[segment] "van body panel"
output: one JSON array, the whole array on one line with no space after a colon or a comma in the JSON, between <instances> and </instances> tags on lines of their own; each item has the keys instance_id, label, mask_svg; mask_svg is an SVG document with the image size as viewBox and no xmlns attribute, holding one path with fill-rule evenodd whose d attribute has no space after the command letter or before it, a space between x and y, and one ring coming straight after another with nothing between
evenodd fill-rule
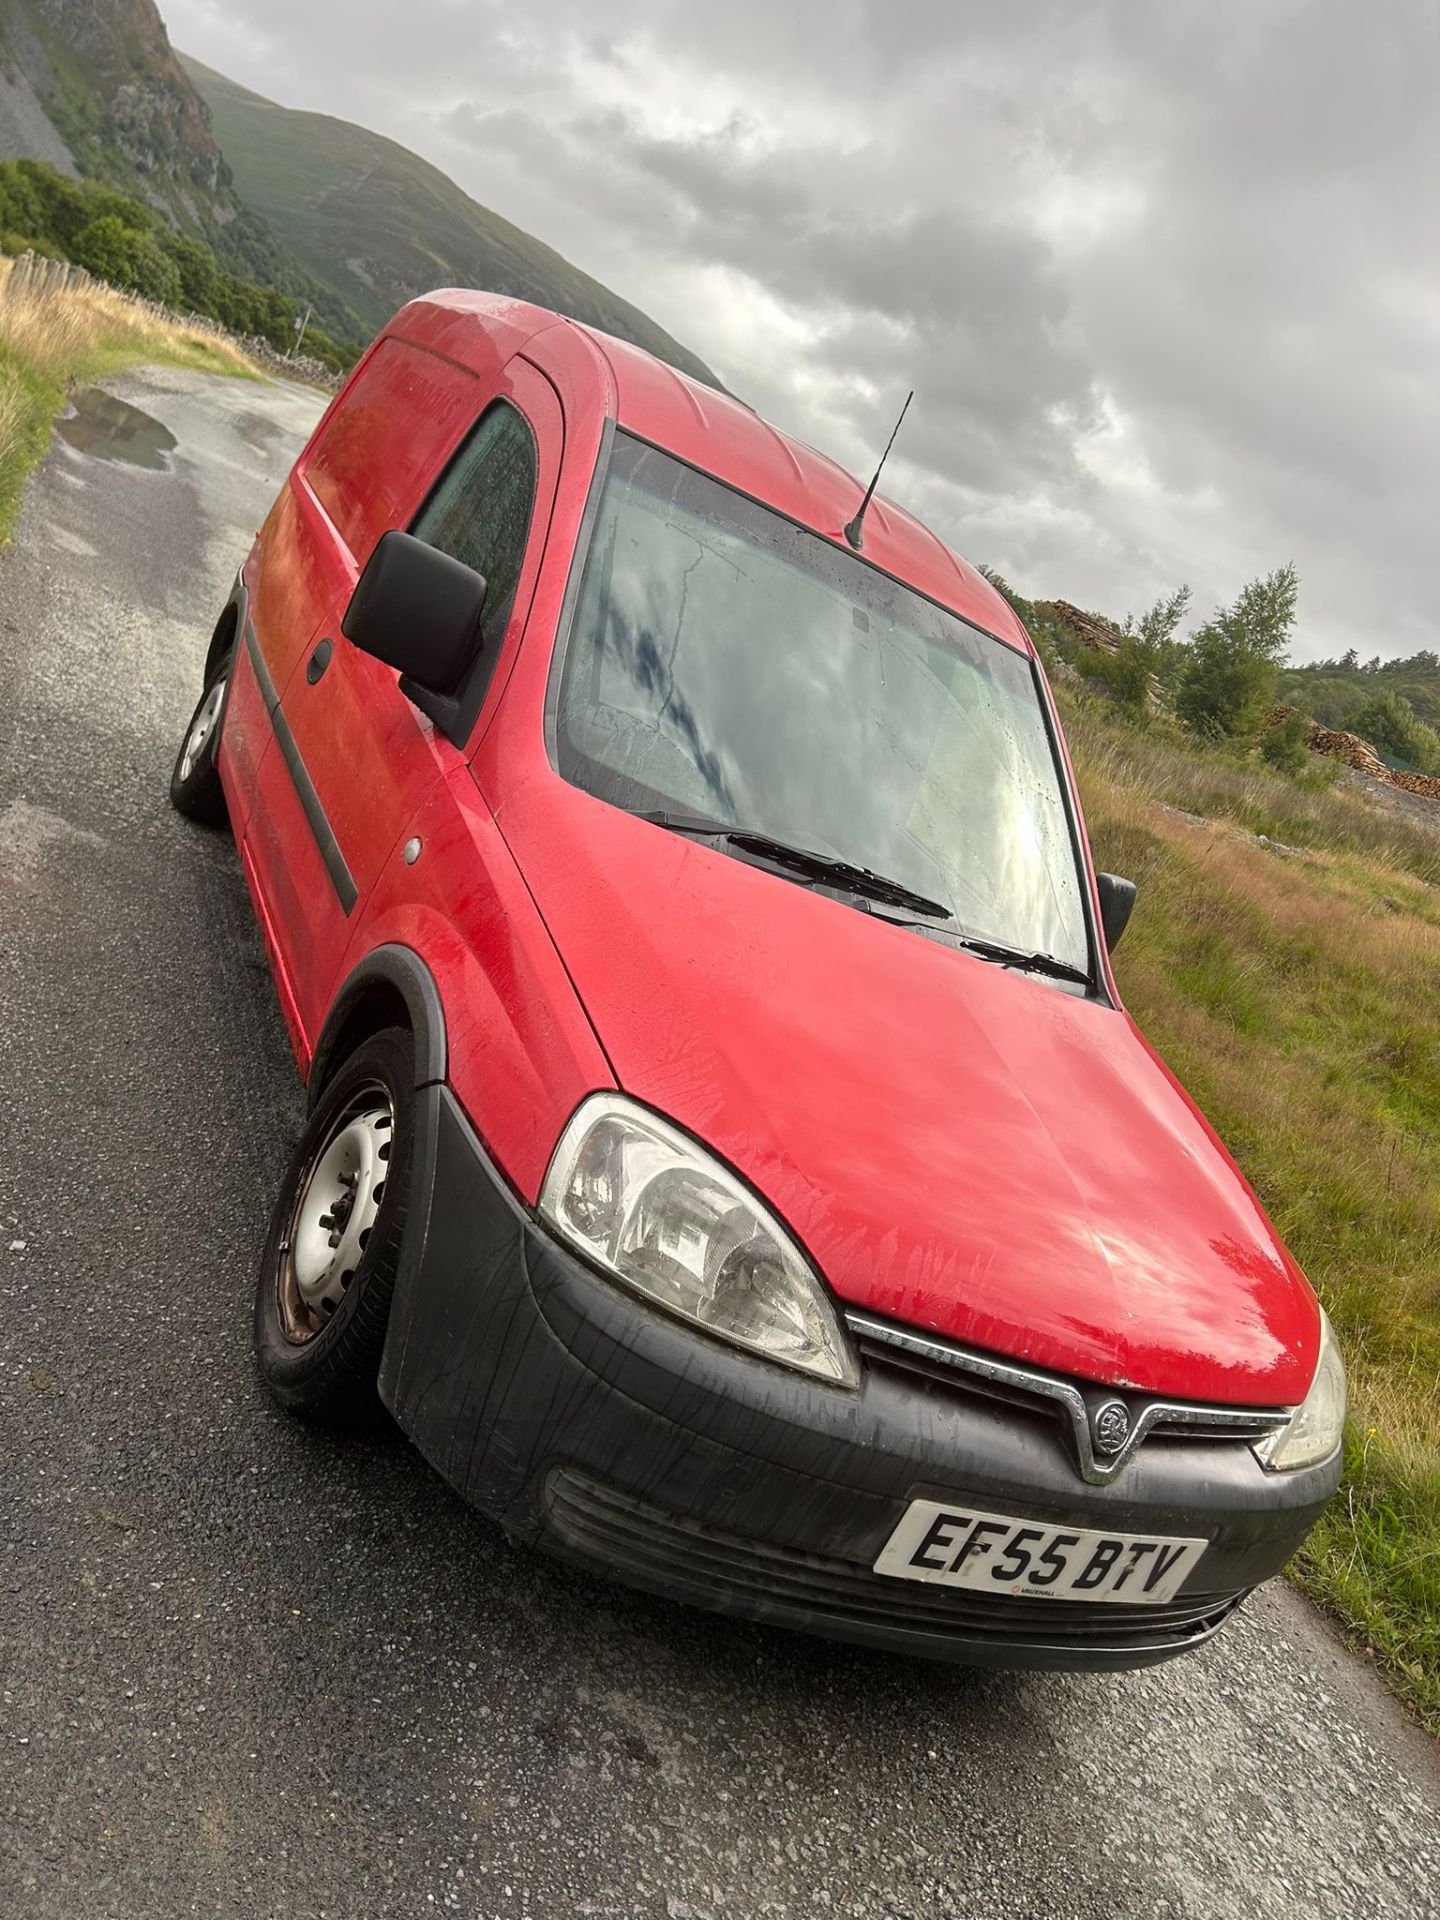
<instances>
[{"instance_id":1,"label":"van body panel","mask_svg":"<svg viewBox=\"0 0 1440 1920\"><path fill-rule=\"evenodd\" d=\"M1231 1159L1121 1006L1101 936L1094 870L1055 707L1036 663L1035 689L1053 745L1091 950L1089 971L1042 978L871 912L865 899L637 816L562 779L553 755L551 702L598 494L620 432L689 466L838 548L864 488L838 465L629 345L517 300L447 289L402 308L336 396L266 519L235 589L238 639L216 762L300 1070L327 1085L365 970L396 954L434 997L433 1073L417 1078L411 1195L378 1388L408 1434L462 1493L520 1537L679 1598L907 1651L1012 1664L1127 1667L1207 1640L1253 1584L1281 1566L1339 1481L1340 1456L1271 1474L1258 1446L1306 1395L1322 1348L1319 1304ZM593 1094L622 1095L718 1159L800 1252L855 1364L837 1385L680 1320L582 1254L539 1205L561 1134ZM1209 1545L1163 1613L903 1588L876 1562L916 1499L1007 1514L1034 1541L1064 1526ZM377 540L401 527L482 572L435 531L477 473L505 499L514 577L471 616L481 637L465 719L406 698L396 671L350 643L341 622ZM863 562L1034 663L1034 649L1008 602L913 517L877 496L865 523ZM1180 1428L1138 1450L1133 1467L1095 1465L1116 1418ZM531 491L484 465L497 418ZM971 1391L1000 1368L1021 1400Z\"/></svg>"}]
</instances>

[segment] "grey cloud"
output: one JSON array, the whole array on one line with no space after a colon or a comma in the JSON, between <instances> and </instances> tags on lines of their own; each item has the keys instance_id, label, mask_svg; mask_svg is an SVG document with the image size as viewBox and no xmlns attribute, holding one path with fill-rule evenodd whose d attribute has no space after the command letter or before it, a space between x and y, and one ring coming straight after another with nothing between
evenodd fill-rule
<instances>
[{"instance_id":1,"label":"grey cloud","mask_svg":"<svg viewBox=\"0 0 1440 1920\"><path fill-rule=\"evenodd\" d=\"M1388 652L1434 635L1429 572L1440 382L1440 283L1433 187L1440 155L1440 17L1430 0L1280 0L1217 9L1211 0L1016 0L1004 7L957 6L953 0L733 0L723 11L610 0L601 25L581 0L535 0L525 12L447 0L311 0L169 0L173 38L263 92L367 121L435 158L473 192L651 310L782 425L858 464L882 440L907 385L918 388L891 485L973 558L990 558L1030 586L1121 612L1188 576L1200 609L1292 555L1302 572L1302 630L1314 646Z\"/></svg>"},{"instance_id":2,"label":"grey cloud","mask_svg":"<svg viewBox=\"0 0 1440 1920\"><path fill-rule=\"evenodd\" d=\"M889 398L874 406L866 397L877 385L903 394L906 383L922 387L926 425L906 441L912 458L960 479L1010 485L1031 469L1067 468L1074 426L1094 413L1090 374L1074 342L1066 338L1067 301L1047 245L961 206L923 207L882 221L860 195L867 156L820 150L756 160L740 152L738 125L702 140L668 141L642 137L618 114L578 116L561 136L513 110L477 117L464 110L451 118L458 132L492 152L501 144L547 164L618 217L641 219L656 249L726 263L814 318L813 360L852 380L849 410L863 440L872 443ZM814 182L826 177L853 183L860 210L844 219L818 201ZM744 369L728 370L744 392Z\"/></svg>"}]
</instances>

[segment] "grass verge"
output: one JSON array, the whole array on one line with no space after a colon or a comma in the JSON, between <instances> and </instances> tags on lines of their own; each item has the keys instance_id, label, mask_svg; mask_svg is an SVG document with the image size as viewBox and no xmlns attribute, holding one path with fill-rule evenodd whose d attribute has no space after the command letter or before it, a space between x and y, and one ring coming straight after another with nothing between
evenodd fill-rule
<instances>
[{"instance_id":1,"label":"grass verge","mask_svg":"<svg viewBox=\"0 0 1440 1920\"><path fill-rule=\"evenodd\" d=\"M130 297L98 284L42 294L8 289L9 262L0 262L0 543L10 537L28 473L48 448L53 421L64 406L68 390L137 364L163 364L234 376L259 377L256 367L220 333L199 322L181 324Z\"/></svg>"},{"instance_id":2,"label":"grass verge","mask_svg":"<svg viewBox=\"0 0 1440 1920\"><path fill-rule=\"evenodd\" d=\"M1384 1667L1398 1691L1440 1732L1440 952L1440 833L1377 809L1350 788L1315 789L1116 720L1093 702L1066 698L1066 726L1099 865L1136 879L1140 903L1116 964L1126 1003L1222 1135L1331 1313L1347 1357L1352 1392L1345 1486L1296 1564L1301 1582Z\"/></svg>"}]
</instances>

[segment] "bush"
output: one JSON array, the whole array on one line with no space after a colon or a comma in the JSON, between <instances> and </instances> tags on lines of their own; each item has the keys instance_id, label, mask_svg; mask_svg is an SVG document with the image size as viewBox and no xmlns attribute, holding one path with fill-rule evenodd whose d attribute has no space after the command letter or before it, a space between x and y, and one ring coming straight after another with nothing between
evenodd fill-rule
<instances>
[{"instance_id":1,"label":"bush","mask_svg":"<svg viewBox=\"0 0 1440 1920\"><path fill-rule=\"evenodd\" d=\"M1307 770L1310 758L1307 743L1311 723L1306 715L1295 709L1263 734L1260 744L1261 757L1276 771L1296 776Z\"/></svg>"}]
</instances>

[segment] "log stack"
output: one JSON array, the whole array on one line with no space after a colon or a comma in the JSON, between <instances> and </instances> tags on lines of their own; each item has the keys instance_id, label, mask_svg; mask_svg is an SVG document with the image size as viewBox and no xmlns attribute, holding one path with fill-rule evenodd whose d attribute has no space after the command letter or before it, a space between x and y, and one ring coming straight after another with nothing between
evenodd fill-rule
<instances>
[{"instance_id":1,"label":"log stack","mask_svg":"<svg viewBox=\"0 0 1440 1920\"><path fill-rule=\"evenodd\" d=\"M1055 600L1035 603L1036 613L1047 615L1083 645L1107 653L1113 653L1118 650L1120 635L1110 623L1097 616L1087 613L1064 601Z\"/></svg>"},{"instance_id":2,"label":"log stack","mask_svg":"<svg viewBox=\"0 0 1440 1920\"><path fill-rule=\"evenodd\" d=\"M1327 728L1312 722L1307 738L1309 750L1340 760L1371 779L1430 800L1440 801L1440 778L1388 768L1379 758L1373 746L1361 737L1351 732ZM1294 706L1278 706L1272 709L1266 724L1266 730L1281 723L1295 711Z\"/></svg>"}]
</instances>

